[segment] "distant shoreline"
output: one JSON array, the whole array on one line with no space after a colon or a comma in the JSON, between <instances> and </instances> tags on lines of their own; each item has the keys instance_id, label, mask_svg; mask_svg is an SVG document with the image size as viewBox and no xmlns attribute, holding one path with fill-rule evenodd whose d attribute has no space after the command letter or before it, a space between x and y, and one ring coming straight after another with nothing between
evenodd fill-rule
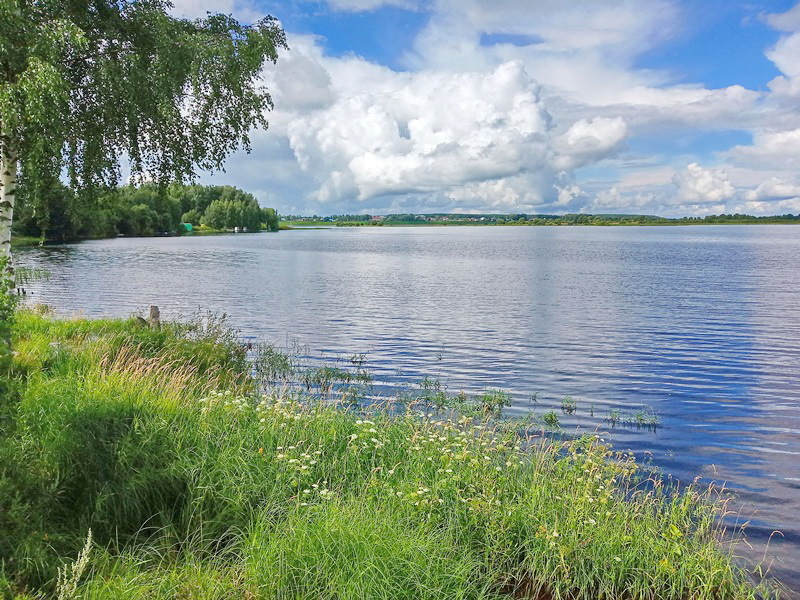
<instances>
[{"instance_id":1,"label":"distant shoreline","mask_svg":"<svg viewBox=\"0 0 800 600\"><path fill-rule=\"evenodd\" d=\"M55 239L43 239L39 237L23 236L16 236L12 237L11 244L13 248L17 248L50 245L73 244L88 241L93 241L117 239L166 238L199 237L207 237L233 235L250 235L260 233L276 233L262 228L260 231L239 232L223 229L197 228L190 232L186 232L181 234L164 234L144 236L120 235L105 237L93 237L63 240Z\"/></svg>"},{"instance_id":2,"label":"distant shoreline","mask_svg":"<svg viewBox=\"0 0 800 600\"><path fill-rule=\"evenodd\" d=\"M726 225L800 225L800 219L793 221L725 221L721 222L687 221L624 222L594 223L566 223L562 222L548 223L503 223L481 222L439 221L415 222L381 222L377 223L363 222L337 222L315 221L311 222L297 221L281 222L281 230L314 229L320 229L342 227L429 227L436 226L459 227L652 227L661 226L668 227Z\"/></svg>"},{"instance_id":3,"label":"distant shoreline","mask_svg":"<svg viewBox=\"0 0 800 600\"><path fill-rule=\"evenodd\" d=\"M660 226L669 227L723 225L800 225L800 217L796 220L774 221L769 220L759 221L725 221L719 222L670 220L647 222L615 222L593 223L541 222L508 223L459 221L393 222L339 222L317 221L281 221L279 231L316 230L343 227L461 227L656 227ZM88 238L68 240L42 239L38 237L16 236L12 237L12 248L18 248L52 245L71 244L93 240L177 237L190 237L240 235L267 232L263 229L259 232L244 232L236 233L226 230L199 229L182 235L130 236L119 236L103 238Z\"/></svg>"}]
</instances>

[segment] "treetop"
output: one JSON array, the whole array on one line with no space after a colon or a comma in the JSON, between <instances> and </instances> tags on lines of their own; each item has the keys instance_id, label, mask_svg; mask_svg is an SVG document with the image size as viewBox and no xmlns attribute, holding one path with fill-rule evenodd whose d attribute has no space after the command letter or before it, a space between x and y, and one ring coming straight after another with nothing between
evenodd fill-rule
<instances>
[{"instance_id":1,"label":"treetop","mask_svg":"<svg viewBox=\"0 0 800 600\"><path fill-rule=\"evenodd\" d=\"M287 48L285 35L276 18L268 16L248 26L227 15L211 14L200 20L177 19L167 14L171 4L162 0L0 0L0 135L21 165L21 174L31 189L48 186L66 172L74 189L87 189L118 182L121 159L129 158L133 173L146 173L156 181L191 180L196 169L221 170L225 157L238 148L250 149L249 131L255 127L267 127L266 112L272 108L272 99L259 77L267 62L276 62L279 49Z\"/></svg>"}]
</instances>

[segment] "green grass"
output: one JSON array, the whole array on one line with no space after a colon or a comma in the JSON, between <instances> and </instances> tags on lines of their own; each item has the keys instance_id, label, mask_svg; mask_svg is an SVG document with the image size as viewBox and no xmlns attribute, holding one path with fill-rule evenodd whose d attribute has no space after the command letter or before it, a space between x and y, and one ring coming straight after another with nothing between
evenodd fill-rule
<instances>
[{"instance_id":1,"label":"green grass","mask_svg":"<svg viewBox=\"0 0 800 600\"><path fill-rule=\"evenodd\" d=\"M241 347L223 323L208 315L188 325L167 325L158 332L138 326L135 320L63 321L20 311L14 327L15 359L12 391L0 405L0 591L4 597L66 596L68 578L77 583L72 598L158 598L349 599L374 598L743 599L770 595L765 583L756 588L733 560L718 523L726 505L714 490L690 485L678 492L638 468L632 457L614 451L595 435L564 443L496 419L496 408L509 400L504 391L487 390L474 414L439 418L410 406L405 412L371 409L343 410L278 382L263 395L255 394ZM280 380L288 365L274 350L265 360L269 376ZM317 372L322 387L342 372ZM437 394L436 382L427 382L425 391ZM81 554L91 530L90 550Z\"/></svg>"},{"instance_id":2,"label":"green grass","mask_svg":"<svg viewBox=\"0 0 800 600\"><path fill-rule=\"evenodd\" d=\"M318 220L320 221L310 221L281 221L279 226L287 226L291 228L300 227L322 227L326 228L335 226L334 222Z\"/></svg>"},{"instance_id":3,"label":"green grass","mask_svg":"<svg viewBox=\"0 0 800 600\"><path fill-rule=\"evenodd\" d=\"M36 246L42 244L42 240L40 237L22 236L16 236L12 236L11 243L12 248L23 247Z\"/></svg>"},{"instance_id":4,"label":"green grass","mask_svg":"<svg viewBox=\"0 0 800 600\"><path fill-rule=\"evenodd\" d=\"M234 228L226 229L221 229L213 228L203 225L193 226L192 231L182 234L189 237L194 236L202 236L206 235L210 236L234 234ZM239 232L242 233L259 233L267 230L263 228L257 231L253 230L246 232Z\"/></svg>"}]
</instances>

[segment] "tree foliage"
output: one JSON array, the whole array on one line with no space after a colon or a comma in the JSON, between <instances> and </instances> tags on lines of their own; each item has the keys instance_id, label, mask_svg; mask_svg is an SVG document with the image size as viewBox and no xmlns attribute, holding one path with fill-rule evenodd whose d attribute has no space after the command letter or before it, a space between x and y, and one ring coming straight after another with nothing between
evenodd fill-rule
<instances>
[{"instance_id":1,"label":"tree foliage","mask_svg":"<svg viewBox=\"0 0 800 600\"><path fill-rule=\"evenodd\" d=\"M209 186L172 184L166 187L151 183L135 186L129 185L101 193L91 205L82 201L80 196L58 181L36 204L31 201L27 187L20 188L14 230L16 234L58 241L73 241L82 239L112 237L117 235L142 236L173 234L182 230L181 223L204 224L217 229L229 229L247 227L249 231L258 231L263 228L276 232L278 228L278 216L273 208L261 208L253 195L231 186Z\"/></svg>"},{"instance_id":2,"label":"tree foliage","mask_svg":"<svg viewBox=\"0 0 800 600\"><path fill-rule=\"evenodd\" d=\"M71 188L82 192L82 198L97 198L96 190L118 182L122 157L129 159L134 173L142 173L159 182L191 179L196 169L221 169L225 157L239 146L249 149L248 132L255 126L267 127L266 112L273 104L258 76L267 61L275 62L279 49L286 47L284 32L272 16L246 26L223 14L192 21L170 17L168 0L0 0L0 139L7 164L18 164L32 206L44 202L63 172L68 174ZM0 230L7 232L13 213L13 198L5 198L0 189L0 203L5 203ZM151 215L138 208L143 224Z\"/></svg>"},{"instance_id":3,"label":"tree foliage","mask_svg":"<svg viewBox=\"0 0 800 600\"><path fill-rule=\"evenodd\" d=\"M263 223L270 230L277 230L277 221L273 229L271 221L261 207L255 197L251 194L232 186L193 186L187 187L173 186L171 192L179 198L183 210L182 221L196 225L203 224L215 229L232 229L236 227L245 227L251 231L257 231Z\"/></svg>"}]
</instances>

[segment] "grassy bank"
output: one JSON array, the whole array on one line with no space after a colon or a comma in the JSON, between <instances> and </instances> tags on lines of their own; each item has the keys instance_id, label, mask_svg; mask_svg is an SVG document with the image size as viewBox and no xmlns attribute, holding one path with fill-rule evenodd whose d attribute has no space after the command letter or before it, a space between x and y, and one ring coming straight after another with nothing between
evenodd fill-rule
<instances>
[{"instance_id":1,"label":"grassy bank","mask_svg":"<svg viewBox=\"0 0 800 600\"><path fill-rule=\"evenodd\" d=\"M312 227L322 227L327 228L335 226L335 223L327 221L314 221L308 220L310 221L281 221L279 227L297 228Z\"/></svg>"},{"instance_id":2,"label":"grassy bank","mask_svg":"<svg viewBox=\"0 0 800 600\"><path fill-rule=\"evenodd\" d=\"M14 326L15 366L0 411L0 588L3 597L34 598L39 592L61 598L455 599L546 598L615 599L757 598L759 593L720 548L718 522L723 506L713 492L692 485L676 495L658 479L647 479L630 456L612 451L596 436L569 442L549 442L536 432L472 417L440 419L415 408L393 416L377 409L343 409L277 384L264 395L255 394L242 347L225 326L212 318L153 332L133 320L61 321L21 311ZM269 349L269 378L280 373L282 356Z\"/></svg>"},{"instance_id":3,"label":"grassy bank","mask_svg":"<svg viewBox=\"0 0 800 600\"><path fill-rule=\"evenodd\" d=\"M12 248L26 247L35 246L39 245L43 243L42 239L38 237L24 236L13 236L11 240L11 244Z\"/></svg>"}]
</instances>

